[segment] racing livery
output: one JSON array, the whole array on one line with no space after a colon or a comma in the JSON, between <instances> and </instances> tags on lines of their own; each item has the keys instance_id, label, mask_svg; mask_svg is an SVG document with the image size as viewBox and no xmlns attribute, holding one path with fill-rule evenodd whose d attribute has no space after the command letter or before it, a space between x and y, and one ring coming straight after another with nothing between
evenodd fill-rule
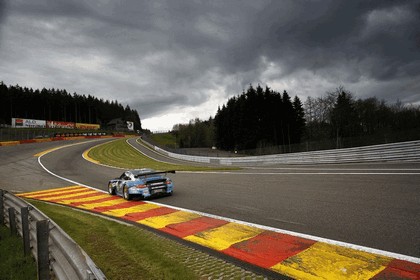
<instances>
[{"instance_id":1,"label":"racing livery","mask_svg":"<svg viewBox=\"0 0 420 280\"><path fill-rule=\"evenodd\" d=\"M166 177L166 173L175 173L175 170L165 171L156 171L152 169L142 168L144 169L137 169L125 171L120 177L110 180L108 184L108 190L109 194L122 196L125 200L130 200L135 197L144 198L166 195L172 195L174 186L172 180Z\"/></svg>"}]
</instances>

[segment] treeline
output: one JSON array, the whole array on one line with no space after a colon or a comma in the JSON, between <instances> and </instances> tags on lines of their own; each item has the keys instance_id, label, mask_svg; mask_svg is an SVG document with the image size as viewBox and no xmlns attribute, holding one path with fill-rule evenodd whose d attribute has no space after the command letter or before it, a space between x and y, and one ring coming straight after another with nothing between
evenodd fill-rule
<instances>
[{"instance_id":1,"label":"treeline","mask_svg":"<svg viewBox=\"0 0 420 280\"><path fill-rule=\"evenodd\" d=\"M299 143L304 130L305 124L304 114L302 104L297 96L291 101L289 94L285 91L281 94L266 87L265 90L259 86L255 89L251 85L248 90L240 95L229 99L227 104L218 109L214 120L215 132L215 142L217 147L226 150L236 150L253 149L258 146L279 145Z\"/></svg>"},{"instance_id":2,"label":"treeline","mask_svg":"<svg viewBox=\"0 0 420 280\"><path fill-rule=\"evenodd\" d=\"M390 138L387 140L391 141L400 139L405 140L412 140L417 138L420 134L420 106L405 105L398 101L394 105L389 105L383 100L379 100L375 97L364 99L355 99L352 93L348 91L343 87L339 87L333 92L328 92L323 96L316 98L308 97L304 105L305 111L305 117L307 122L305 131L305 141L312 141L330 139L335 139L338 147L340 147L342 140L351 137L353 138L377 135ZM399 134L399 138L395 136ZM408 135L412 132L413 135Z\"/></svg>"},{"instance_id":3,"label":"treeline","mask_svg":"<svg viewBox=\"0 0 420 280\"><path fill-rule=\"evenodd\" d=\"M11 124L11 118L19 118L60 121L69 122L86 123L101 124L102 127L106 127L107 123L113 119L120 118L124 121L132 121L136 130L141 129L141 122L137 111L131 108L127 105L125 107L116 101L110 101L96 98L90 95L86 96L75 93L71 94L65 90L51 89L34 90L31 88L17 86L7 86L2 82L0 82L0 124Z\"/></svg>"},{"instance_id":4,"label":"treeline","mask_svg":"<svg viewBox=\"0 0 420 280\"><path fill-rule=\"evenodd\" d=\"M176 136L178 146L184 148L216 146L221 149L228 150L247 150L275 146L287 146L283 151L291 151L290 147L294 144L316 142L333 144L329 148L386 143L388 142L420 139L420 106L405 105L400 102L389 106L386 102L375 97L364 99L356 99L351 92L341 87L318 98L308 97L303 105L297 96L292 99L286 91L281 94L267 87L264 89L259 86L255 89L252 85L240 95L230 98L225 105L218 109L216 116L206 121L196 119L185 125L180 124L173 127L173 132ZM347 139L352 139L353 143L345 143ZM362 139L359 143L353 139Z\"/></svg>"},{"instance_id":5,"label":"treeline","mask_svg":"<svg viewBox=\"0 0 420 280\"><path fill-rule=\"evenodd\" d=\"M177 144L180 148L208 147L215 146L221 149L228 150L235 150L254 149L259 146L281 145L288 144L299 143L305 130L304 110L300 99L296 96L292 99L286 91L281 94L272 90L268 86L264 89L259 85L255 89L251 84L248 89L240 95L230 98L225 106L219 107L216 116L206 121L202 121L198 119L190 121L189 124L178 124L173 127L173 132L176 136Z\"/></svg>"}]
</instances>

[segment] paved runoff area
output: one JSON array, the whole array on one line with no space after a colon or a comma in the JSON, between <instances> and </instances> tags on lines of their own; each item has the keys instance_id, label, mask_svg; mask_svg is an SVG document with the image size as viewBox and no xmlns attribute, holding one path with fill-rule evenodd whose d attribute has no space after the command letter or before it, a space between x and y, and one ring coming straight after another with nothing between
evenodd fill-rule
<instances>
[{"instance_id":1,"label":"paved runoff area","mask_svg":"<svg viewBox=\"0 0 420 280\"><path fill-rule=\"evenodd\" d=\"M127 201L117 196L113 196L98 190L80 186L70 186L68 187L18 194L21 197L56 203L86 210L144 225L161 231L190 242L206 247L242 261L292 278L303 279L420 279L420 264L383 255L350 248L300 237L269 230L249 224L216 217L183 209L174 208L147 201Z\"/></svg>"}]
</instances>

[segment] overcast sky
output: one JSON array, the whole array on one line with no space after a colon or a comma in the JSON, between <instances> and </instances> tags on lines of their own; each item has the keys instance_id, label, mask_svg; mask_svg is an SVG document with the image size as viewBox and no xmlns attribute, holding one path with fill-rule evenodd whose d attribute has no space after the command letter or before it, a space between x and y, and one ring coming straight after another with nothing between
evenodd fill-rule
<instances>
[{"instance_id":1,"label":"overcast sky","mask_svg":"<svg viewBox=\"0 0 420 280\"><path fill-rule=\"evenodd\" d=\"M374 96L393 104L398 100L420 106L420 7L418 1L361 1L281 0L272 1L254 0L210 0L206 1L190 0L137 0L129 1L95 0L78 1L64 0L0 0L0 80L7 85L19 85L35 88L55 88L117 101L138 111L144 127L153 131L171 129L175 123L185 123L194 118L207 119L215 114L219 105L225 104L229 97L240 94L251 84L267 85L279 93L286 89L292 97L296 95L304 102L308 96L317 97L342 85L359 99Z\"/></svg>"}]
</instances>

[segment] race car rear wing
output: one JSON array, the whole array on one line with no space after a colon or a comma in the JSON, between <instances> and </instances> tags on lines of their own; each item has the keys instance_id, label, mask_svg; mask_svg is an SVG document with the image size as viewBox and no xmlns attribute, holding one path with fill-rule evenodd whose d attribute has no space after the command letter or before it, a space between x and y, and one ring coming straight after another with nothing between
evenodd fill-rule
<instances>
[{"instance_id":1,"label":"race car rear wing","mask_svg":"<svg viewBox=\"0 0 420 280\"><path fill-rule=\"evenodd\" d=\"M177 172L174 170L170 170L166 171L162 171L150 172L139 174L135 176L136 178L144 176L147 176L159 174L164 174L171 173L175 174Z\"/></svg>"}]
</instances>

